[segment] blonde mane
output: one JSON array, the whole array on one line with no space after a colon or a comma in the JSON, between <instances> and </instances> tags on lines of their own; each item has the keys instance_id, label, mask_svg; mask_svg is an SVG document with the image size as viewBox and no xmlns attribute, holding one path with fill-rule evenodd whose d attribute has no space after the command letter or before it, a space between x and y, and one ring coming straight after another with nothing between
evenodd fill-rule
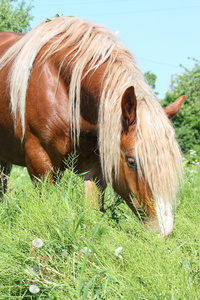
<instances>
[{"instance_id":1,"label":"blonde mane","mask_svg":"<svg viewBox=\"0 0 200 300\"><path fill-rule=\"evenodd\" d=\"M67 61L73 65L69 92L70 104L70 120L72 131L72 136L78 141L80 133L80 95L84 69L89 65L86 74L97 69L107 61L107 68L101 83L102 89L100 97L99 118L99 147L102 170L106 181L112 183L113 173L118 177L120 160L120 141L122 129L121 116L121 99L124 92L129 86L134 86L137 99L137 109L136 140L135 151L139 175L144 178L156 197L161 197L167 201L175 199L179 178L181 174L181 157L178 145L174 136L174 129L154 95L146 83L131 54L119 43L115 34L100 26L78 18L60 17L48 22L43 22L33 29L9 49L0 60L0 70L8 63L14 59L8 80L10 92L12 114L15 121L18 112L21 120L23 136L25 135L25 121L26 93L29 79L34 62L41 48L51 40L51 46L47 47L41 61L62 50L68 49L61 63L61 67ZM71 57L73 52L73 60Z\"/></svg>"}]
</instances>

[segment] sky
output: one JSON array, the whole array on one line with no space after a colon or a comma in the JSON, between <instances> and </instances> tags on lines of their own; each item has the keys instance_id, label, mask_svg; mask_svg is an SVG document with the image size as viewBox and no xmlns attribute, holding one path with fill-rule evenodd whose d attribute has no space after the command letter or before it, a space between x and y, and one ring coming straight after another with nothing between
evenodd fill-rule
<instances>
[{"instance_id":1,"label":"sky","mask_svg":"<svg viewBox=\"0 0 200 300\"><path fill-rule=\"evenodd\" d=\"M171 78L177 74L181 74L185 71L180 65L190 69L194 68L194 61L188 57L200 60L200 4L199 0L69 0L31 0L32 8L30 12L34 18L30 23L31 29L47 18L57 14L67 16L73 16L82 18L92 22L100 24L113 31L118 32L119 40L128 50L132 52L138 66L143 73L149 71L153 73L157 76L155 91L159 93L158 98L162 99L170 88ZM27 6L30 2L26 0Z\"/></svg>"}]
</instances>

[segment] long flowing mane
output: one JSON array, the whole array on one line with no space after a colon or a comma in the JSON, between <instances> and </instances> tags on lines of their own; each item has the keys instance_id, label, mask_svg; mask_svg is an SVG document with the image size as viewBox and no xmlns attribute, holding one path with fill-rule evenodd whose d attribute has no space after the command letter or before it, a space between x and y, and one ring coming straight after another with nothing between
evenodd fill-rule
<instances>
[{"instance_id":1,"label":"long flowing mane","mask_svg":"<svg viewBox=\"0 0 200 300\"><path fill-rule=\"evenodd\" d=\"M99 110L99 146L102 170L106 181L112 183L113 171L116 177L119 173L120 155L120 139L122 130L121 115L121 99L124 92L129 86L134 86L137 99L137 120L135 137L136 141L135 151L139 175L143 177L156 197L163 197L166 201L175 199L176 192L181 171L181 157L178 145L174 136L174 129L154 95L146 83L131 54L119 42L116 35L103 27L78 18L66 17L60 17L48 22L43 22L33 29L7 51L0 61L0 69L14 59L8 80L12 113L14 121L18 112L21 119L23 136L25 132L25 123L26 93L29 79L33 65L38 54L42 47L51 41L50 46L45 48L46 49L41 62L60 51L67 50L60 67L66 62L73 65L69 92L70 104L70 115L72 134L78 140L80 132L80 102L81 82L83 77L100 66L106 62L107 66L101 85L101 90ZM83 71L89 66L86 75ZM73 59L70 58L73 52Z\"/></svg>"}]
</instances>

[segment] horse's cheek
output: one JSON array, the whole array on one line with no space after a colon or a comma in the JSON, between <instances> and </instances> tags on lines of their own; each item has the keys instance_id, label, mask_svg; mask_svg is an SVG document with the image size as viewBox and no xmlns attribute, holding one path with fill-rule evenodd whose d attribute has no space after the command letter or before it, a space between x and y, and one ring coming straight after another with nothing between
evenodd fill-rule
<instances>
[{"instance_id":1,"label":"horse's cheek","mask_svg":"<svg viewBox=\"0 0 200 300\"><path fill-rule=\"evenodd\" d=\"M137 181L136 177L136 173L134 169L132 169L128 168L127 164L124 159L121 159L119 176L119 180L115 186L115 189L118 194L124 199L129 206L129 207L133 206L132 201L135 201L135 199L132 200L131 194L132 195L133 193L136 197L138 194ZM137 207L138 206L138 202L133 204L136 206Z\"/></svg>"}]
</instances>

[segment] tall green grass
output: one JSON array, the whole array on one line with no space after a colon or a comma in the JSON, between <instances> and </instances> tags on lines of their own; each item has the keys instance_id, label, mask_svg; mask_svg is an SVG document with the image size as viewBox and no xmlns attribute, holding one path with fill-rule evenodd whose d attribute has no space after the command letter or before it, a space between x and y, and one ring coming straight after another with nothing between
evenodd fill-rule
<instances>
[{"instance_id":1,"label":"tall green grass","mask_svg":"<svg viewBox=\"0 0 200 300\"><path fill-rule=\"evenodd\" d=\"M172 300L185 299L200 299L200 262L199 258L200 244L200 168L196 163L192 168L192 162L186 162L184 183L179 195L179 205L176 212L175 227L171 235L166 238L160 237L156 231L151 231L142 225L120 198L116 196L108 188L106 194L106 211L104 215L98 211L91 209L85 201L83 180L72 172L66 171L64 177L60 183L50 188L46 181L39 189L35 188L31 182L25 169L14 167L9 182L9 190L0 205L0 299L94 299L168 299ZM31 243L36 237L43 240L43 247L37 248ZM32 284L40 289L38 293L33 294L28 290ZM120 247L124 248L116 256L115 251Z\"/></svg>"}]
</instances>

